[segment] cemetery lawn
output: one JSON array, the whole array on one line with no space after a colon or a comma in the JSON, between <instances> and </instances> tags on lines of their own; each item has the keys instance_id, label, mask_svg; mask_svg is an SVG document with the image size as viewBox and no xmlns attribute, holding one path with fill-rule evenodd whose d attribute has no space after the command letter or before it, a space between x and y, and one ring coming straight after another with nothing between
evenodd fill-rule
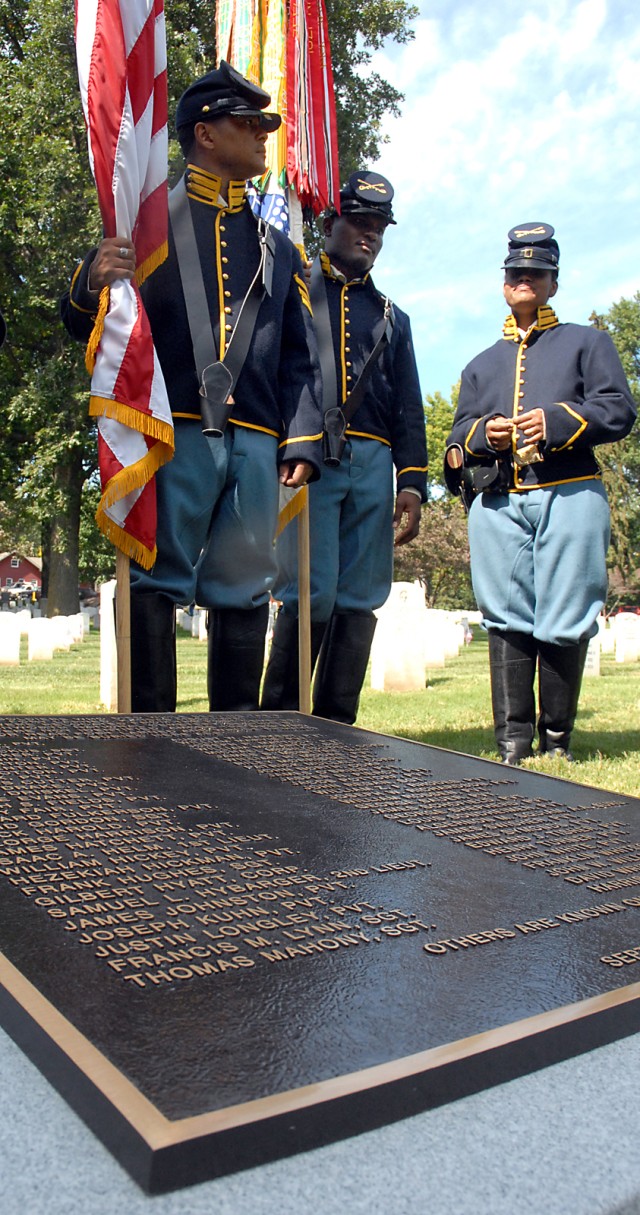
<instances>
[{"instance_id":1,"label":"cemetery lawn","mask_svg":"<svg viewBox=\"0 0 640 1215\"><path fill-rule=\"evenodd\" d=\"M428 671L428 686L419 693L381 693L363 689L358 724L365 729L495 760L490 702L487 644L485 636L476 628L473 642L443 669ZM572 749L576 763L534 758L526 761L523 767L640 798L640 662L618 665L610 656L601 656L601 676L584 678ZM93 631L83 642L73 646L69 652L56 651L51 662L27 662L25 639L22 645L22 659L20 667L0 666L0 714L90 714L106 712L99 702L99 634ZM206 645L178 630L179 712L206 712Z\"/></svg>"}]
</instances>

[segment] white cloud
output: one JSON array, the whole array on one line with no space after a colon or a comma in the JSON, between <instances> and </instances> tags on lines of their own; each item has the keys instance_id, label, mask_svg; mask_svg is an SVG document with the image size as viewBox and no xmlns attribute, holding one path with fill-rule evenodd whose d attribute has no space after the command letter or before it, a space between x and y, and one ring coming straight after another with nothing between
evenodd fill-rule
<instances>
[{"instance_id":1,"label":"white cloud","mask_svg":"<svg viewBox=\"0 0 640 1215\"><path fill-rule=\"evenodd\" d=\"M606 307L623 291L634 293L634 267L640 267L638 104L640 100L640 27L634 0L539 0L535 10L514 12L511 27L505 29L505 6L498 0L458 0L453 10L448 0L428 0L417 24L415 41L405 47L389 46L375 56L374 67L406 94L402 117L385 123L388 139L377 167L395 184L398 227L390 232L375 276L411 314L426 392L446 388L459 374L460 331L472 330L480 348L499 337L500 264L506 248L506 232L514 223L534 219L554 223L560 242L563 285L571 272L581 275L581 293L563 290L557 309L568 311L589 296L589 306ZM430 319L416 318L415 310L425 309ZM584 306L571 319L584 320Z\"/></svg>"}]
</instances>

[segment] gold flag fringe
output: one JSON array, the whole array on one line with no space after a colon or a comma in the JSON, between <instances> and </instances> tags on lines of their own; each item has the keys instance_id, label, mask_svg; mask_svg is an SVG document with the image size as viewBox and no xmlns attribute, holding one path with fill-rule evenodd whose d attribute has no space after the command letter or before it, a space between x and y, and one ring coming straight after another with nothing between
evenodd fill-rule
<instances>
[{"instance_id":1,"label":"gold flag fringe","mask_svg":"<svg viewBox=\"0 0 640 1215\"><path fill-rule=\"evenodd\" d=\"M146 569L151 569L155 562L157 551L155 544L151 551L107 514L107 508L120 501L130 493L145 486L154 476L160 467L173 457L174 441L172 425L116 401L93 397L90 400L89 414L93 416L109 416L157 440L142 458L131 465L123 468L111 478L104 488L96 514L96 520L101 531L119 550Z\"/></svg>"},{"instance_id":2,"label":"gold flag fringe","mask_svg":"<svg viewBox=\"0 0 640 1215\"><path fill-rule=\"evenodd\" d=\"M100 504L96 513L96 520L101 531L114 546L146 570L150 570L155 563L157 552L156 545L152 550L148 550L140 541L130 535L126 531L103 512Z\"/></svg>"},{"instance_id":3,"label":"gold flag fringe","mask_svg":"<svg viewBox=\"0 0 640 1215\"><path fill-rule=\"evenodd\" d=\"M174 449L174 433L172 423L158 418L124 403L111 399L91 395L89 403L89 415L93 417L105 416L160 442L170 449L170 454L166 455L162 463L166 462L172 457Z\"/></svg>"},{"instance_id":4,"label":"gold flag fringe","mask_svg":"<svg viewBox=\"0 0 640 1215\"><path fill-rule=\"evenodd\" d=\"M140 287L144 282L166 259L168 255L168 241L165 241L137 267L135 277L138 287Z\"/></svg>"},{"instance_id":5,"label":"gold flag fringe","mask_svg":"<svg viewBox=\"0 0 640 1215\"><path fill-rule=\"evenodd\" d=\"M279 514L276 532L276 539L284 529L304 508L306 504L308 496L308 488L305 484L289 501L282 509Z\"/></svg>"},{"instance_id":6,"label":"gold flag fringe","mask_svg":"<svg viewBox=\"0 0 640 1215\"><path fill-rule=\"evenodd\" d=\"M93 329L88 342L85 357L85 365L88 373L91 377L94 370L97 353L103 335L105 318L108 310L110 297L110 290L108 286L105 286L100 293L98 309Z\"/></svg>"},{"instance_id":7,"label":"gold flag fringe","mask_svg":"<svg viewBox=\"0 0 640 1215\"><path fill-rule=\"evenodd\" d=\"M88 342L85 357L85 363L88 374L93 375L97 353L103 335L105 318L108 310L110 297L109 287L105 286L100 293L98 310L91 335ZM135 277L138 288L165 261L168 255L168 241L166 240L137 267Z\"/></svg>"},{"instance_id":8,"label":"gold flag fringe","mask_svg":"<svg viewBox=\"0 0 640 1215\"><path fill-rule=\"evenodd\" d=\"M122 469L111 478L103 490L100 505L105 507L112 506L130 493L141 488L149 482L158 470L168 459L165 448L160 444L156 444L145 456L135 463Z\"/></svg>"}]
</instances>

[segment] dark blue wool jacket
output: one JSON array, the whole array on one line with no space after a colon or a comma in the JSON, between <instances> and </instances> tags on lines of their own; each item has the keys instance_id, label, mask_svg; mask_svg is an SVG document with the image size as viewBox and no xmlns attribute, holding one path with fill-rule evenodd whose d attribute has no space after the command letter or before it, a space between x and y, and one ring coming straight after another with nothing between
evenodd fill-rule
<instances>
[{"instance_id":1,"label":"dark blue wool jacket","mask_svg":"<svg viewBox=\"0 0 640 1215\"><path fill-rule=\"evenodd\" d=\"M263 299L246 359L234 390L231 422L277 436L279 442L279 460L309 461L318 477L321 464L321 380L307 287L298 250L284 234L272 229L276 247L271 296ZM219 179L189 165L186 182L212 326L221 355L260 260L256 221L245 197L244 182L230 184L228 206L218 205ZM200 419L200 401L190 333L173 238L170 229L168 257L142 285L141 290L174 417ZM61 304L62 320L75 338L88 340L97 308L97 296L86 287L95 250L83 262Z\"/></svg>"},{"instance_id":2,"label":"dark blue wool jacket","mask_svg":"<svg viewBox=\"0 0 640 1215\"><path fill-rule=\"evenodd\" d=\"M496 457L496 451L488 445L485 434L485 422L497 415L516 418L519 414L540 407L545 414L546 439L540 446L541 460L518 468L513 461L513 452L525 442L521 436L514 438L511 462L511 492L576 481L601 475L592 447L624 438L633 426L636 410L617 352L609 334L587 326L560 324L550 306L540 307L537 322L522 339L512 314L505 322L503 339L473 359L463 371L459 399L449 442L462 445L468 465Z\"/></svg>"},{"instance_id":3,"label":"dark blue wool jacket","mask_svg":"<svg viewBox=\"0 0 640 1215\"><path fill-rule=\"evenodd\" d=\"M420 491L424 502L426 495L427 454L424 409L416 365L409 316L394 305L395 322L391 342L385 346L368 381L363 399L348 427L348 434L380 441L390 446L397 476L397 491L410 486ZM339 401L343 402L356 383L375 344L374 334L379 334L385 300L368 275L363 279L347 282L333 274L327 255L323 254L321 258L328 303L335 357Z\"/></svg>"}]
</instances>

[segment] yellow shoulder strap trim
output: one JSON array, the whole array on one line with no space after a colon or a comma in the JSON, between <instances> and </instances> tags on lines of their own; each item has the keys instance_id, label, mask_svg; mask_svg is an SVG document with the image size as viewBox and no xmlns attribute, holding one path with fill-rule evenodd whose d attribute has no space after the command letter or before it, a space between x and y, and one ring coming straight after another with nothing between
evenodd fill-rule
<instances>
[{"instance_id":1,"label":"yellow shoulder strap trim","mask_svg":"<svg viewBox=\"0 0 640 1215\"><path fill-rule=\"evenodd\" d=\"M307 284L303 277L296 273L294 275L294 279L298 287L302 302L312 316L313 315L309 292Z\"/></svg>"}]
</instances>

